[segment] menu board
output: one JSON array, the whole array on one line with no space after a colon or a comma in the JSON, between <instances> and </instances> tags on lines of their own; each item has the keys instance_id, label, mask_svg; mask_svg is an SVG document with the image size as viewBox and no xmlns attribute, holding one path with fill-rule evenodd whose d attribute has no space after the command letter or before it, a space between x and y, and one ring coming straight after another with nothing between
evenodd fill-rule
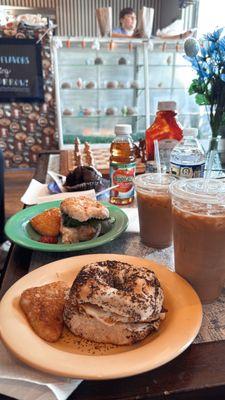
<instances>
[{"instance_id":1,"label":"menu board","mask_svg":"<svg viewBox=\"0 0 225 400\"><path fill-rule=\"evenodd\" d=\"M43 81L41 55L41 43L36 44L36 40L31 39L0 38L0 102L24 101L29 102L38 101L40 102L44 100Z\"/></svg>"}]
</instances>

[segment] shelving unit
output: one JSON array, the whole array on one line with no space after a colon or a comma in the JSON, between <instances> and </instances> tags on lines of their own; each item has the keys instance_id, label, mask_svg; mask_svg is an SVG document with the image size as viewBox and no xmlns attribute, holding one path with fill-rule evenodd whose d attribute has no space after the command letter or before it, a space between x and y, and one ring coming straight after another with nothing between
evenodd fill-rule
<instances>
[{"instance_id":1,"label":"shelving unit","mask_svg":"<svg viewBox=\"0 0 225 400\"><path fill-rule=\"evenodd\" d=\"M193 73L188 62L183 57L183 42L167 42L156 40L150 42L140 39L120 39L70 38L70 46L67 46L69 38L55 37L53 41L53 48L56 82L56 102L57 108L60 149L73 148L74 137L79 137L81 142L88 141L93 144L108 143L112 141L115 124L120 123L128 123L132 125L133 137L136 141L144 137L145 130L154 119L157 108L158 101L175 100L177 104L179 121L185 126L197 126L199 121L199 110L194 101L194 97L189 96L188 88L193 77ZM127 64L119 64L119 60L125 62ZM95 65L96 60L103 63ZM62 84L70 86L63 89ZM116 87L106 87L109 84ZM93 87L87 89L88 84Z\"/></svg>"},{"instance_id":2,"label":"shelving unit","mask_svg":"<svg viewBox=\"0 0 225 400\"><path fill-rule=\"evenodd\" d=\"M148 65L147 60L148 44L145 40L136 39L131 42L120 40L113 40L113 48L109 48L111 42L108 38L98 40L99 48L95 48L93 38L85 38L85 48L82 47L83 38L70 38L70 48L66 47L68 39L55 37L53 41L53 48L56 82L56 96L60 149L68 149L72 147L75 137L79 137L82 142L87 141L91 143L108 143L112 141L115 125L119 123L127 123L132 125L133 136L135 140L142 138L149 121L148 85L146 81ZM101 64L95 64L96 59L100 60ZM119 65L119 60L127 63ZM89 83L92 88L86 88ZM109 85L116 87L107 87Z\"/></svg>"}]
</instances>

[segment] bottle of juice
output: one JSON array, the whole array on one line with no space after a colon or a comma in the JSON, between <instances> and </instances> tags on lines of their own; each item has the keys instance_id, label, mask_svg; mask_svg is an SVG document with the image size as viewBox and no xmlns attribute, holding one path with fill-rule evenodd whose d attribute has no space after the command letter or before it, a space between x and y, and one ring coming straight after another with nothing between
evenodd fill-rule
<instances>
[{"instance_id":1,"label":"bottle of juice","mask_svg":"<svg viewBox=\"0 0 225 400\"><path fill-rule=\"evenodd\" d=\"M182 133L183 129L181 125L176 118L176 102L172 101L167 101L163 102L159 102L156 117L153 123L146 131L146 157L147 161L146 168L148 171L148 161L154 160L154 140L158 140L161 164L168 172L170 169L170 154L172 150L175 146L183 137Z\"/></svg>"},{"instance_id":2,"label":"bottle of juice","mask_svg":"<svg viewBox=\"0 0 225 400\"><path fill-rule=\"evenodd\" d=\"M134 144L131 136L132 130L131 125L115 125L115 131L116 137L111 144L110 151L110 186L119 185L110 191L110 202L114 204L120 205L124 205L128 204L132 202L134 198L134 185L133 180L135 176L135 171L136 167L135 158Z\"/></svg>"}]
</instances>

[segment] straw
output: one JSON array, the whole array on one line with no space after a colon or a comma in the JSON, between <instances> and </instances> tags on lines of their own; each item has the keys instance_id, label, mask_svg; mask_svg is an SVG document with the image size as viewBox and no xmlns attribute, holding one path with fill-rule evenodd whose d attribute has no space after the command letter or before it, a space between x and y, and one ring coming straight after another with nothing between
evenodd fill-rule
<instances>
[{"instance_id":1,"label":"straw","mask_svg":"<svg viewBox=\"0 0 225 400\"><path fill-rule=\"evenodd\" d=\"M96 193L96 197L106 193L111 190L119 186L120 185L115 185L110 187L109 187L104 190L100 191L101 192Z\"/></svg>"},{"instance_id":2,"label":"straw","mask_svg":"<svg viewBox=\"0 0 225 400\"><path fill-rule=\"evenodd\" d=\"M204 178L207 179L211 176L212 167L215 154L216 150L214 149L210 151L209 159L207 164L207 168Z\"/></svg>"},{"instance_id":3,"label":"straw","mask_svg":"<svg viewBox=\"0 0 225 400\"><path fill-rule=\"evenodd\" d=\"M157 173L161 174L161 164L159 151L159 147L158 140L154 140L154 152L155 158L157 169Z\"/></svg>"}]
</instances>

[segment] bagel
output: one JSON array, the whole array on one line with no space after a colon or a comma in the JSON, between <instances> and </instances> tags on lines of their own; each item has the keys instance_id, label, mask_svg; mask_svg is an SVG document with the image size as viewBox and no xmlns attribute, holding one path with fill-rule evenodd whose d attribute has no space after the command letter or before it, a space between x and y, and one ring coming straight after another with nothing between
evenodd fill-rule
<instances>
[{"instance_id":1,"label":"bagel","mask_svg":"<svg viewBox=\"0 0 225 400\"><path fill-rule=\"evenodd\" d=\"M148 335L159 328L160 322L165 316L163 308L164 294L159 282L154 272L144 267L133 266L127 263L109 260L90 264L83 267L75 279L71 288L64 310L64 322L74 334L96 342L109 343L120 345L127 344L131 344L143 339Z\"/></svg>"}]
</instances>

